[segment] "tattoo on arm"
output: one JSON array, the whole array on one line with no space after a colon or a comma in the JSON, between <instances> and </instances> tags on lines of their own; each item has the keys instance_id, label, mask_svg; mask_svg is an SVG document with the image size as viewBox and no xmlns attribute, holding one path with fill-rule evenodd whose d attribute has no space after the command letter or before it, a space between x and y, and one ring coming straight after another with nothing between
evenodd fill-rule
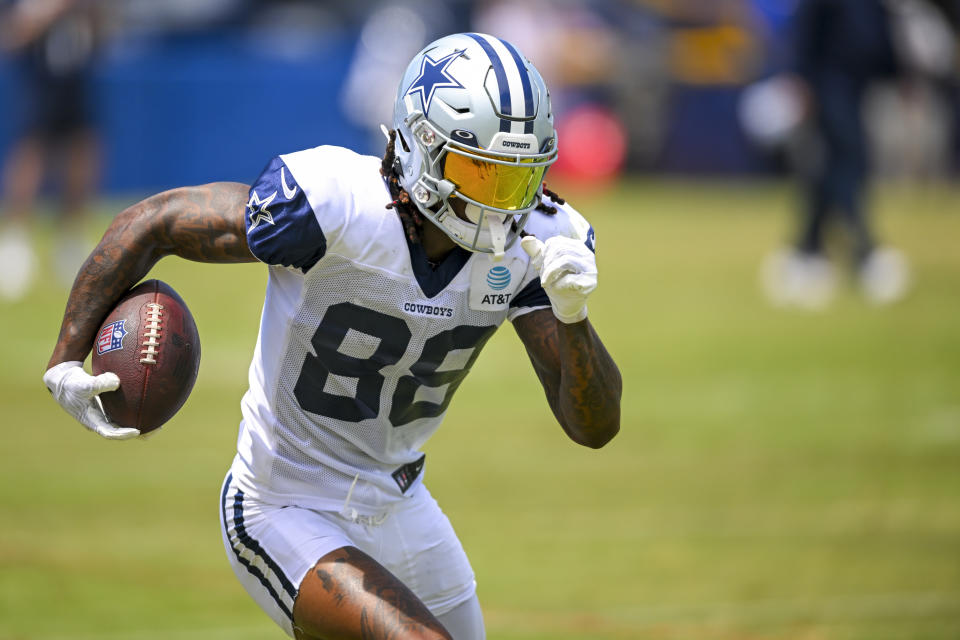
<instances>
[{"instance_id":1,"label":"tattoo on arm","mask_svg":"<svg viewBox=\"0 0 960 640\"><path fill-rule=\"evenodd\" d=\"M559 343L563 354L562 359L569 364L563 370L571 374L563 377L565 383L561 397L561 403L569 417L580 424L603 423L615 423L619 428L620 400L622 392L622 380L618 369L589 321L569 325L558 323Z\"/></svg>"},{"instance_id":2,"label":"tattoo on arm","mask_svg":"<svg viewBox=\"0 0 960 640\"><path fill-rule=\"evenodd\" d=\"M251 254L247 244L245 224L245 211L248 186L236 183L216 183L209 185L172 191L156 196L162 199L157 214L164 224L156 232L156 241L167 253L191 260L215 263L253 262L257 259Z\"/></svg>"},{"instance_id":3,"label":"tattoo on arm","mask_svg":"<svg viewBox=\"0 0 960 640\"><path fill-rule=\"evenodd\" d=\"M100 242L82 266L76 278L68 300L57 344L48 366L69 360L85 360L99 323L122 294L144 277L158 260L167 255L177 255L187 259L205 262L249 262L255 260L246 243L244 216L247 186L235 183L216 183L208 185L177 189L153 196L121 212L110 225Z\"/></svg>"},{"instance_id":4,"label":"tattoo on arm","mask_svg":"<svg viewBox=\"0 0 960 640\"><path fill-rule=\"evenodd\" d=\"M558 337L556 329L556 319L549 309L527 313L514 321L514 327L525 346L528 356L543 387L550 407L558 422L563 423L563 417L559 402L561 377L560 373L561 365L559 358Z\"/></svg>"},{"instance_id":5,"label":"tattoo on arm","mask_svg":"<svg viewBox=\"0 0 960 640\"><path fill-rule=\"evenodd\" d=\"M553 413L570 437L580 444L598 447L609 441L619 429L622 382L618 369L589 321L567 324L558 322L550 310L539 310L520 316L514 324L540 380Z\"/></svg>"}]
</instances>

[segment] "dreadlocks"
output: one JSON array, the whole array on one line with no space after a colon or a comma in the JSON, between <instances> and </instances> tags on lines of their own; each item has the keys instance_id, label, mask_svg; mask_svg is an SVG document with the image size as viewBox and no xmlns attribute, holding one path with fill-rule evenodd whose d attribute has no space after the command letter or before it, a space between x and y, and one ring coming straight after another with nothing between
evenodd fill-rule
<instances>
[{"instance_id":1,"label":"dreadlocks","mask_svg":"<svg viewBox=\"0 0 960 640\"><path fill-rule=\"evenodd\" d=\"M547 188L545 181L542 185L544 195L549 197L552 202L562 205L566 203L565 199L560 196L555 192ZM546 203L541 200L536 209L537 210L552 216L557 212L557 208Z\"/></svg>"},{"instance_id":2,"label":"dreadlocks","mask_svg":"<svg viewBox=\"0 0 960 640\"><path fill-rule=\"evenodd\" d=\"M380 173L386 179L392 201L386 205L386 209L394 209L399 217L407 239L413 244L420 244L424 222L424 217L412 202L409 195L400 184L395 167L396 155L395 151L396 139L396 130L390 130L385 154L381 163ZM566 202L561 196L546 187L544 182L542 191L553 203L562 205ZM551 216L557 212L557 208L541 200L535 209Z\"/></svg>"},{"instance_id":3,"label":"dreadlocks","mask_svg":"<svg viewBox=\"0 0 960 640\"><path fill-rule=\"evenodd\" d=\"M407 238L413 244L419 244L421 239L424 217L413 204L408 193L401 186L394 166L396 157L395 153L396 135L396 130L390 130L385 155L382 161L380 170L381 174L387 181L390 194L393 199L385 208L396 210Z\"/></svg>"}]
</instances>

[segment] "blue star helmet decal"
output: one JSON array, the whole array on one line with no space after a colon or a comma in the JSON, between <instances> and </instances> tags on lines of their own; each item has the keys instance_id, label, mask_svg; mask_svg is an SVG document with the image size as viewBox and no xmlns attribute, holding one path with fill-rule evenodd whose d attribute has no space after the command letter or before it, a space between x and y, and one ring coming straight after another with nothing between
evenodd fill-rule
<instances>
[{"instance_id":1,"label":"blue star helmet decal","mask_svg":"<svg viewBox=\"0 0 960 640\"><path fill-rule=\"evenodd\" d=\"M411 95L419 92L424 108L424 115L428 115L431 102L437 88L465 88L447 72L447 67L458 57L463 54L464 50L459 50L434 61L428 54L424 54L421 64L420 73L407 90L405 95Z\"/></svg>"}]
</instances>

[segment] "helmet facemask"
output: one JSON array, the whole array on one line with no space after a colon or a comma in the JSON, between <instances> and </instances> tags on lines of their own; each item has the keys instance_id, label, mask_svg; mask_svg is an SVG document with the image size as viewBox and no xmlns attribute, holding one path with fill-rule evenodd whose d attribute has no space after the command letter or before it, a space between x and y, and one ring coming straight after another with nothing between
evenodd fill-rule
<instances>
[{"instance_id":1,"label":"helmet facemask","mask_svg":"<svg viewBox=\"0 0 960 640\"><path fill-rule=\"evenodd\" d=\"M470 146L445 135L418 111L414 111L405 121L412 142L420 153L423 171L408 189L412 199L423 214L438 226L459 245L473 252L491 253L499 257L514 243L530 214L540 203L542 196L542 183L545 170L556 160L556 151L533 155L504 152L488 152ZM466 219L457 215L456 200L461 202ZM405 135L402 142L409 144Z\"/></svg>"}]
</instances>

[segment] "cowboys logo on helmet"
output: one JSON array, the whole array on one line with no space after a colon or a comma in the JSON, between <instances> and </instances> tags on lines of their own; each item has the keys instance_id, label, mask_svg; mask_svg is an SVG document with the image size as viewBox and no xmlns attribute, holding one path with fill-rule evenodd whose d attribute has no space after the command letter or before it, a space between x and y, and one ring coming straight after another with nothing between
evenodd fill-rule
<instances>
[{"instance_id":1,"label":"cowboys logo on helmet","mask_svg":"<svg viewBox=\"0 0 960 640\"><path fill-rule=\"evenodd\" d=\"M467 33L447 36L428 45L409 63L398 89L393 122L398 135L395 167L401 184L421 212L461 246L472 251L501 255L515 240L531 211L541 202L543 174L558 154L548 91L538 71L512 44L487 34ZM453 202L458 199L467 220L457 216Z\"/></svg>"}]
</instances>

